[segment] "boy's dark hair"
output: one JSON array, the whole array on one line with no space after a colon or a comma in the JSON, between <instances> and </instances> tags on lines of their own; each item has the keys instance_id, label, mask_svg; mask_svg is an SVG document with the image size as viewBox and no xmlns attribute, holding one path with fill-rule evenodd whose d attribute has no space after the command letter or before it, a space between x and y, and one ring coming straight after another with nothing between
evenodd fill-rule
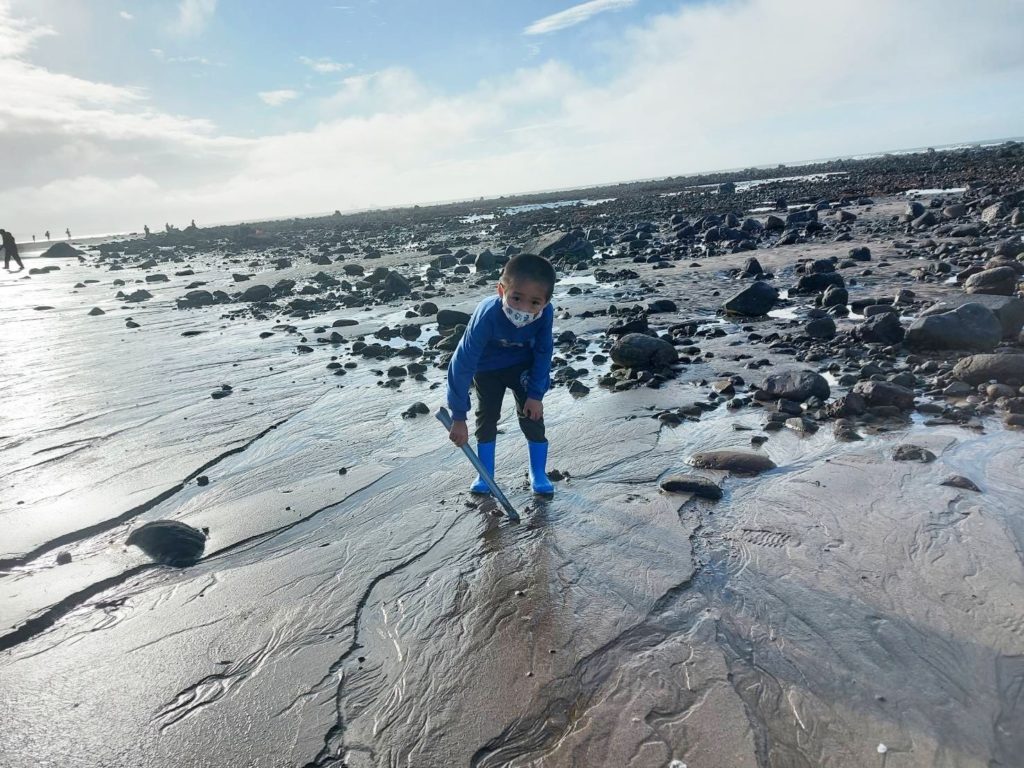
<instances>
[{"instance_id":1,"label":"boy's dark hair","mask_svg":"<svg viewBox=\"0 0 1024 768\"><path fill-rule=\"evenodd\" d=\"M551 298L557 277L554 268L547 259L533 254L520 254L511 258L504 267L500 281L507 289L512 282L519 280L529 280L546 286L548 299Z\"/></svg>"}]
</instances>

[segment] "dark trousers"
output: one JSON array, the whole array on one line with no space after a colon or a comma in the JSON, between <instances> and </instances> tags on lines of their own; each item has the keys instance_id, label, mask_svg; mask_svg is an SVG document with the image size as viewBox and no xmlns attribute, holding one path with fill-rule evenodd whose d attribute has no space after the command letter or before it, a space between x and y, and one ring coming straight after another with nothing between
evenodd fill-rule
<instances>
[{"instance_id":1,"label":"dark trousers","mask_svg":"<svg viewBox=\"0 0 1024 768\"><path fill-rule=\"evenodd\" d=\"M543 419L534 421L525 416L523 408L528 395L520 378L531 368L531 363L525 363L508 368L479 372L475 375L473 381L477 403L475 411L475 437L479 443L495 442L505 389L513 390L520 427L529 442L546 442Z\"/></svg>"},{"instance_id":2,"label":"dark trousers","mask_svg":"<svg viewBox=\"0 0 1024 768\"><path fill-rule=\"evenodd\" d=\"M4 247L4 268L8 270L10 260L12 257L19 267L23 270L24 266L16 249L11 249L7 247Z\"/></svg>"}]
</instances>

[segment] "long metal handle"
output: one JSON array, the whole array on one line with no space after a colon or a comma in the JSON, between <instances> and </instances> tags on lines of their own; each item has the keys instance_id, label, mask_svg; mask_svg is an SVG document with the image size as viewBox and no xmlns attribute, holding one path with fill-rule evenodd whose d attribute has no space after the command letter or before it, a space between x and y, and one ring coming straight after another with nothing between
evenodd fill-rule
<instances>
[{"instance_id":1,"label":"long metal handle","mask_svg":"<svg viewBox=\"0 0 1024 768\"><path fill-rule=\"evenodd\" d=\"M461 445L461 449L486 483L494 496L505 509L510 520L514 522L520 522L520 516L499 488L490 474L484 467L479 458L469 445ZM450 431L453 425L453 420L447 409L442 407L434 416Z\"/></svg>"}]
</instances>

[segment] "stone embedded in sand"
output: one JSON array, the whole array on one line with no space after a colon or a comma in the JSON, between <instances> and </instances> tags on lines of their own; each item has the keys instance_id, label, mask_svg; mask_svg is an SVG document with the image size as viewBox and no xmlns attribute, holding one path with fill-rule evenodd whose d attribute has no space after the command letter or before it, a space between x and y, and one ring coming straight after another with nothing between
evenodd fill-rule
<instances>
[{"instance_id":1,"label":"stone embedded in sand","mask_svg":"<svg viewBox=\"0 0 1024 768\"><path fill-rule=\"evenodd\" d=\"M965 349L975 351L990 351L998 345L1003 336L1003 327L996 315L986 307L979 303L965 303L951 311L917 318L906 331L905 342L908 347L921 350Z\"/></svg>"},{"instance_id":2,"label":"stone embedded in sand","mask_svg":"<svg viewBox=\"0 0 1024 768\"><path fill-rule=\"evenodd\" d=\"M143 525L131 532L126 541L127 545L137 546L155 561L176 567L185 567L193 564L201 558L205 547L206 535L201 531L179 521L171 520L157 520Z\"/></svg>"},{"instance_id":3,"label":"stone embedded in sand","mask_svg":"<svg viewBox=\"0 0 1024 768\"><path fill-rule=\"evenodd\" d=\"M56 561L57 565L64 565L72 563L72 556L70 552L66 551L61 551L56 557Z\"/></svg>"},{"instance_id":4,"label":"stone embedded in sand","mask_svg":"<svg viewBox=\"0 0 1024 768\"><path fill-rule=\"evenodd\" d=\"M940 485L945 486L958 488L977 492L981 492L977 485L972 481L964 476L954 475L941 482Z\"/></svg>"},{"instance_id":5,"label":"stone embedded in sand","mask_svg":"<svg viewBox=\"0 0 1024 768\"><path fill-rule=\"evenodd\" d=\"M780 399L801 402L815 396L823 400L827 399L830 395L830 388L828 382L820 375L811 371L798 371L793 370L769 375L766 379L757 399Z\"/></svg>"},{"instance_id":6,"label":"stone embedded in sand","mask_svg":"<svg viewBox=\"0 0 1024 768\"><path fill-rule=\"evenodd\" d=\"M89 311L88 316L99 316L105 314L104 310L98 307L94 307Z\"/></svg>"},{"instance_id":7,"label":"stone embedded in sand","mask_svg":"<svg viewBox=\"0 0 1024 768\"><path fill-rule=\"evenodd\" d=\"M720 451L707 451L694 453L690 460L693 466L700 468L723 470L731 471L740 474L755 475L768 470L776 468L776 464L764 455L731 450L722 450Z\"/></svg>"},{"instance_id":8,"label":"stone embedded in sand","mask_svg":"<svg viewBox=\"0 0 1024 768\"><path fill-rule=\"evenodd\" d=\"M678 361L678 355L674 346L663 339L638 333L631 333L620 337L611 348L610 355L613 361L622 366L630 368L655 367L670 365Z\"/></svg>"},{"instance_id":9,"label":"stone embedded in sand","mask_svg":"<svg viewBox=\"0 0 1024 768\"><path fill-rule=\"evenodd\" d=\"M929 463L936 460L936 455L928 449L912 444L905 444L897 447L893 454L894 461L917 461L923 463Z\"/></svg>"},{"instance_id":10,"label":"stone embedded in sand","mask_svg":"<svg viewBox=\"0 0 1024 768\"><path fill-rule=\"evenodd\" d=\"M914 391L907 388L890 382L869 380L860 382L854 386L854 393L861 395L868 406L873 408L882 407L893 407L903 410L911 410L914 406Z\"/></svg>"},{"instance_id":11,"label":"stone embedded in sand","mask_svg":"<svg viewBox=\"0 0 1024 768\"><path fill-rule=\"evenodd\" d=\"M953 377L972 385L976 385L993 380L1004 383L1017 382L1024 382L1024 354L977 354L961 359L955 366L952 373Z\"/></svg>"},{"instance_id":12,"label":"stone embedded in sand","mask_svg":"<svg viewBox=\"0 0 1024 768\"><path fill-rule=\"evenodd\" d=\"M722 307L726 313L755 317L767 314L773 307L778 298L778 291L772 286L762 281L756 281L727 300Z\"/></svg>"},{"instance_id":13,"label":"stone embedded in sand","mask_svg":"<svg viewBox=\"0 0 1024 768\"><path fill-rule=\"evenodd\" d=\"M691 493L697 496L713 500L719 500L722 496L722 490L717 484L705 478L693 475L672 475L663 479L660 484L661 489L670 493Z\"/></svg>"}]
</instances>

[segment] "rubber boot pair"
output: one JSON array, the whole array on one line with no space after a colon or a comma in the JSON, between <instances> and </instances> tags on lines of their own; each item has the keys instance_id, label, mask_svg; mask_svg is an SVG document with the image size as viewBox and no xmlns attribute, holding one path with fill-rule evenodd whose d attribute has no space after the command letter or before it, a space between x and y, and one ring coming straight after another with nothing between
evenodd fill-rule
<instances>
[{"instance_id":1,"label":"rubber boot pair","mask_svg":"<svg viewBox=\"0 0 1024 768\"><path fill-rule=\"evenodd\" d=\"M529 469L529 475L533 492L542 495L550 495L554 494L554 488L546 473L546 466L549 444L545 442L528 442L530 462ZM495 449L496 443L492 441L488 443L477 443L477 454L484 467L493 479L495 466ZM479 476L471 486L471 492L481 494L487 494L491 492L483 477Z\"/></svg>"}]
</instances>

